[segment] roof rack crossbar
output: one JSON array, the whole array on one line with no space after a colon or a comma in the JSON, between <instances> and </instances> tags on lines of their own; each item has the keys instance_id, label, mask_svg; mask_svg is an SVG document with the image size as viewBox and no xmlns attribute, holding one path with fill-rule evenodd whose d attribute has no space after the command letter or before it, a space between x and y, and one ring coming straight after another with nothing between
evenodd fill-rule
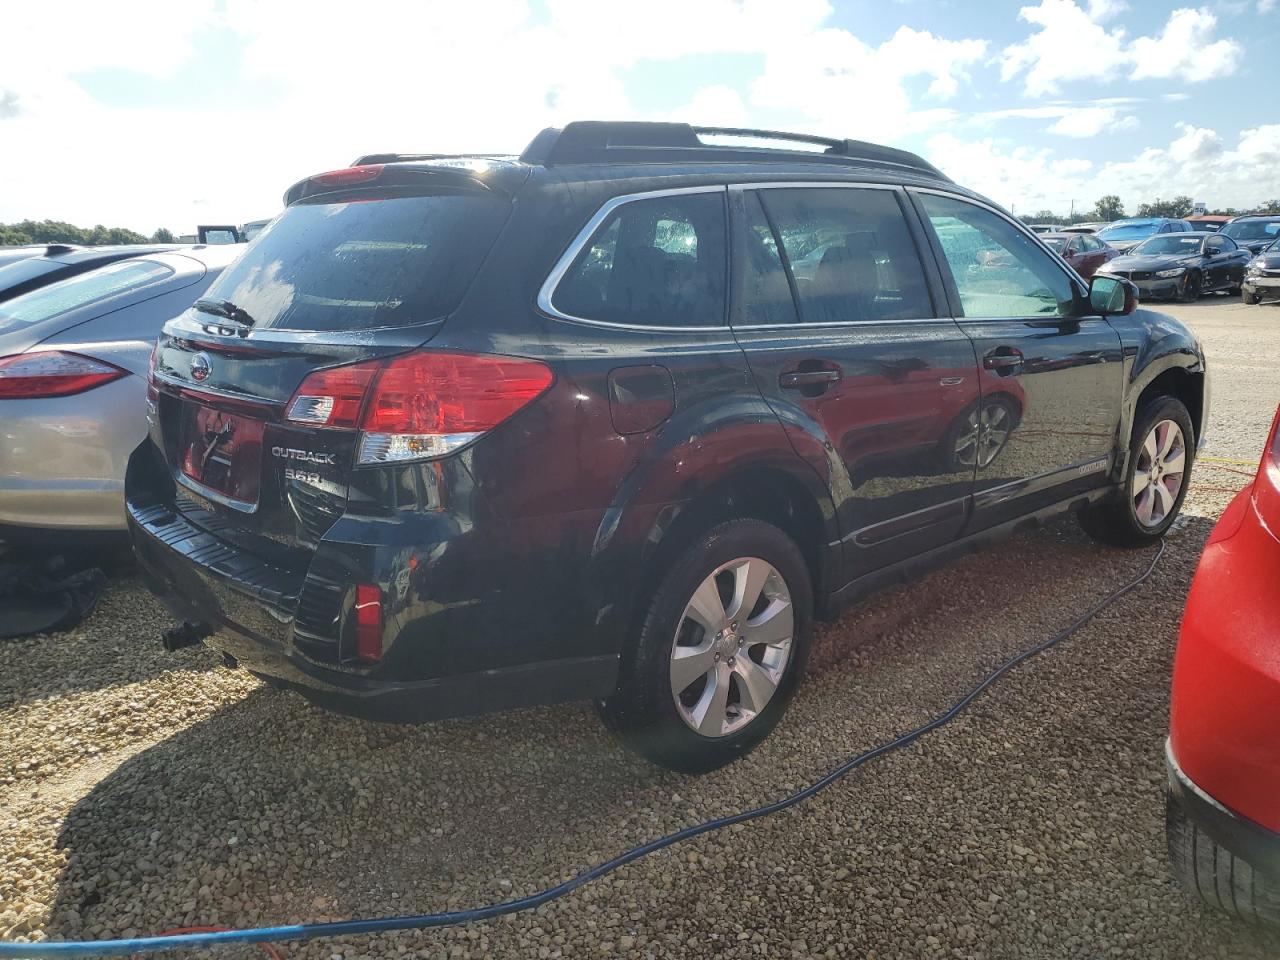
<instances>
[{"instance_id":1,"label":"roof rack crossbar","mask_svg":"<svg viewBox=\"0 0 1280 960\"><path fill-rule=\"evenodd\" d=\"M886 165L911 170L932 178L948 180L937 168L912 152L861 141L749 128L692 126L684 123L579 121L567 124L563 129L547 128L540 132L520 156L522 162L541 165L642 162L755 162L784 159L807 162ZM701 136L713 136L809 144L825 148L821 151L715 145L705 143Z\"/></svg>"}]
</instances>

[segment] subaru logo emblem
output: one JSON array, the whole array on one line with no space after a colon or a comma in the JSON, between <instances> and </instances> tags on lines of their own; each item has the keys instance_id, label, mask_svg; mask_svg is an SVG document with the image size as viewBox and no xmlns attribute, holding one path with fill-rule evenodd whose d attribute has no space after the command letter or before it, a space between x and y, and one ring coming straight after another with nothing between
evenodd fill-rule
<instances>
[{"instance_id":1,"label":"subaru logo emblem","mask_svg":"<svg viewBox=\"0 0 1280 960\"><path fill-rule=\"evenodd\" d=\"M203 382L209 377L211 370L211 362L209 356L204 353L199 353L192 358L190 366L191 378L197 382Z\"/></svg>"}]
</instances>

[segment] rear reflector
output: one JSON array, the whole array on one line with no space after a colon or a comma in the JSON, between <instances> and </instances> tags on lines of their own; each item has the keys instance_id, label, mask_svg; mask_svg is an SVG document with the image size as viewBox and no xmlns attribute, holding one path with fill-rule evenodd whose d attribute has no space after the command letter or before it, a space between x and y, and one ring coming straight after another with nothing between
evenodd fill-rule
<instances>
[{"instance_id":1,"label":"rear reflector","mask_svg":"<svg viewBox=\"0 0 1280 960\"><path fill-rule=\"evenodd\" d=\"M128 375L127 371L108 363L72 353L60 351L43 351L0 358L0 399L34 399L66 396L80 393Z\"/></svg>"},{"instance_id":2,"label":"rear reflector","mask_svg":"<svg viewBox=\"0 0 1280 960\"><path fill-rule=\"evenodd\" d=\"M433 458L449 454L500 424L542 394L555 379L551 369L539 361L504 356L423 351L383 361L375 361L317 371L306 378L287 407L286 420L312 426L362 429L357 462L364 464L389 463Z\"/></svg>"},{"instance_id":3,"label":"rear reflector","mask_svg":"<svg viewBox=\"0 0 1280 960\"><path fill-rule=\"evenodd\" d=\"M383 622L380 587L373 584L357 584L355 590L356 640L356 656L361 662L371 663L379 661L383 654L382 644Z\"/></svg>"}]
</instances>

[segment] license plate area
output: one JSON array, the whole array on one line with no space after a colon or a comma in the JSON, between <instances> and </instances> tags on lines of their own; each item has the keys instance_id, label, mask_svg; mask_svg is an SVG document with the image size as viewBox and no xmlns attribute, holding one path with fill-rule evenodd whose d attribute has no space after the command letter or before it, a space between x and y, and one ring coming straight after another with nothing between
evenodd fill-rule
<instances>
[{"instance_id":1,"label":"license plate area","mask_svg":"<svg viewBox=\"0 0 1280 960\"><path fill-rule=\"evenodd\" d=\"M231 413L190 401L184 401L181 413L180 447L180 479L185 485L209 499L244 512L252 512L258 504L261 481L264 421Z\"/></svg>"}]
</instances>

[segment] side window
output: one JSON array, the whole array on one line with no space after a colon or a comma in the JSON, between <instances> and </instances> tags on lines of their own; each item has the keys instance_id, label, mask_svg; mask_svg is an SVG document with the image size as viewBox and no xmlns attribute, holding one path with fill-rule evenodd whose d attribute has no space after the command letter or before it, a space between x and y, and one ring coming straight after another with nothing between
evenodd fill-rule
<instances>
[{"instance_id":1,"label":"side window","mask_svg":"<svg viewBox=\"0 0 1280 960\"><path fill-rule=\"evenodd\" d=\"M1222 250L1227 251L1237 250L1238 246L1232 238L1221 236L1216 236L1215 238L1218 242Z\"/></svg>"},{"instance_id":2,"label":"side window","mask_svg":"<svg viewBox=\"0 0 1280 960\"><path fill-rule=\"evenodd\" d=\"M794 281L803 323L818 323L919 319L934 316L922 266L895 193L878 189L783 188L759 191L759 196L779 236Z\"/></svg>"},{"instance_id":3,"label":"side window","mask_svg":"<svg viewBox=\"0 0 1280 960\"><path fill-rule=\"evenodd\" d=\"M1075 290L1066 273L1025 235L1002 217L974 204L948 197L922 193L919 198L935 231L957 288L964 316L989 319L1069 315L1074 307Z\"/></svg>"},{"instance_id":4,"label":"side window","mask_svg":"<svg viewBox=\"0 0 1280 960\"><path fill-rule=\"evenodd\" d=\"M1087 253L1099 252L1103 247L1102 242L1091 236L1086 235L1081 238L1084 251Z\"/></svg>"},{"instance_id":5,"label":"side window","mask_svg":"<svg viewBox=\"0 0 1280 960\"><path fill-rule=\"evenodd\" d=\"M741 306L740 322L745 325L775 325L797 323L798 316L775 235L762 207L758 194L751 191L744 194L745 212L741 257L739 299Z\"/></svg>"},{"instance_id":6,"label":"side window","mask_svg":"<svg viewBox=\"0 0 1280 960\"><path fill-rule=\"evenodd\" d=\"M641 199L620 204L597 230L552 293L555 309L573 317L620 324L671 327L716 326L724 324L726 273L725 211L722 191Z\"/></svg>"},{"instance_id":7,"label":"side window","mask_svg":"<svg viewBox=\"0 0 1280 960\"><path fill-rule=\"evenodd\" d=\"M1207 252L1212 253L1219 253L1226 249L1222 239L1217 237L1206 238L1204 245Z\"/></svg>"}]
</instances>

